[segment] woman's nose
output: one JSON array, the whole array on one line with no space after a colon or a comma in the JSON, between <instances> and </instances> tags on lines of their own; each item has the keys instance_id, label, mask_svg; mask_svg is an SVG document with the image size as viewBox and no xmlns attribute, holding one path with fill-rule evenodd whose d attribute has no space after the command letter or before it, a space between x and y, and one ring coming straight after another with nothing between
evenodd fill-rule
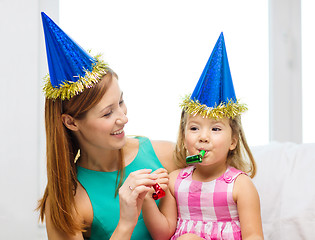
<instances>
[{"instance_id":1,"label":"woman's nose","mask_svg":"<svg viewBox=\"0 0 315 240\"><path fill-rule=\"evenodd\" d=\"M119 124L123 125L127 123L128 121L127 115L126 117L127 111L124 109L120 109L119 115L116 121L117 124Z\"/></svg>"}]
</instances>

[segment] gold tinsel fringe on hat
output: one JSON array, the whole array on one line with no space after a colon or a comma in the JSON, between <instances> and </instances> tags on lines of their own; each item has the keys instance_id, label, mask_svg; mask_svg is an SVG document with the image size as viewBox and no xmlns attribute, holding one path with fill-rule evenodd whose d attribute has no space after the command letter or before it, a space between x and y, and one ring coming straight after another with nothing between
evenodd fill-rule
<instances>
[{"instance_id":1,"label":"gold tinsel fringe on hat","mask_svg":"<svg viewBox=\"0 0 315 240\"><path fill-rule=\"evenodd\" d=\"M223 103L221 102L218 106L214 107L209 107L203 104L203 105L197 100L192 100L188 94L184 99L180 106L183 109L188 113L192 115L196 115L199 114L204 117L207 118L212 118L216 119L223 118L232 118L232 120L235 116L239 115L244 112L247 111L247 107L245 104L241 104L237 101L236 103L231 100L227 103Z\"/></svg>"},{"instance_id":2,"label":"gold tinsel fringe on hat","mask_svg":"<svg viewBox=\"0 0 315 240\"><path fill-rule=\"evenodd\" d=\"M101 55L99 54L94 57L96 60L93 67L92 71L85 70L85 76L83 77L80 76L78 81L75 82L71 81L66 81L57 88L53 87L50 81L49 73L44 79L46 83L43 88L46 98L51 99L55 99L59 98L63 100L72 98L72 97L77 95L81 93L84 89L89 88L93 86L98 83L101 77L106 74L108 69L108 65L104 61L100 59Z\"/></svg>"}]
</instances>

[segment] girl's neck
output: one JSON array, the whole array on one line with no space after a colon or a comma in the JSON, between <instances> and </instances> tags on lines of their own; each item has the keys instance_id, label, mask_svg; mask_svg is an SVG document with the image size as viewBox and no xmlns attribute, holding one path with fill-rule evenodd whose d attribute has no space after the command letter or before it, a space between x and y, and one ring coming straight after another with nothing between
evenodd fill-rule
<instances>
[{"instance_id":1,"label":"girl's neck","mask_svg":"<svg viewBox=\"0 0 315 240\"><path fill-rule=\"evenodd\" d=\"M213 165L207 166L198 164L193 174L193 179L197 181L204 182L208 182L216 179L223 175L228 167L227 164Z\"/></svg>"}]
</instances>

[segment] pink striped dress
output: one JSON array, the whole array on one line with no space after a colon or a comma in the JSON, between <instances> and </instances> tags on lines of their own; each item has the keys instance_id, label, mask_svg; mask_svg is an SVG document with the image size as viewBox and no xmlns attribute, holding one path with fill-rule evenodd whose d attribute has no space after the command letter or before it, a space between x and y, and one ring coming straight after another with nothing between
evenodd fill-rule
<instances>
[{"instance_id":1,"label":"pink striped dress","mask_svg":"<svg viewBox=\"0 0 315 240\"><path fill-rule=\"evenodd\" d=\"M215 180L208 182L200 182L192 179L192 174L195 168L194 166L189 166L189 167L182 169L175 182L175 195L178 211L178 216L176 232L172 237L171 240L173 240L186 233L193 233L205 239L213 240L220 239L227 239L231 240L242 239L240 225L236 203L233 201L232 193L235 180L243 172L229 166L224 174Z\"/></svg>"}]
</instances>

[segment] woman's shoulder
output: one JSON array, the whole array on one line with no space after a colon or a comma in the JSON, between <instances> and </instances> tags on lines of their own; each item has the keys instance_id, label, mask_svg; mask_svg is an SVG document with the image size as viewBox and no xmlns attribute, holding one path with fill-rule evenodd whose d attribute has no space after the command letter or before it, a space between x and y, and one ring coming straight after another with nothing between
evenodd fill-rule
<instances>
[{"instance_id":1,"label":"woman's shoulder","mask_svg":"<svg viewBox=\"0 0 315 240\"><path fill-rule=\"evenodd\" d=\"M169 154L173 155L175 148L175 143L169 141L157 140L152 140L151 142L153 147L155 151L160 153Z\"/></svg>"},{"instance_id":2,"label":"woman's shoulder","mask_svg":"<svg viewBox=\"0 0 315 240\"><path fill-rule=\"evenodd\" d=\"M169 171L167 172L171 172L177 169L178 168L175 163L174 158L175 143L169 141L155 140L150 142L152 143L152 145L157 156L160 161L164 167L165 168Z\"/></svg>"},{"instance_id":3,"label":"woman's shoulder","mask_svg":"<svg viewBox=\"0 0 315 240\"><path fill-rule=\"evenodd\" d=\"M141 142L150 141L156 153L160 153L164 152L166 154L173 154L175 147L175 143L171 142L172 141L156 140L152 140L147 137L141 136L129 136L127 139L127 143L128 147L134 148L138 148L139 146L139 142Z\"/></svg>"},{"instance_id":4,"label":"woman's shoulder","mask_svg":"<svg viewBox=\"0 0 315 240\"><path fill-rule=\"evenodd\" d=\"M139 136L137 137L128 137L127 139L127 143L125 147L125 150L129 153L134 153L130 155L134 155L138 152L139 146L139 142L150 141L152 145L154 151L157 157L165 169L167 169L169 173L170 172L176 169L178 169L177 168L174 161L174 156L175 144L169 141L157 140L150 140L150 139L146 137Z\"/></svg>"}]
</instances>

